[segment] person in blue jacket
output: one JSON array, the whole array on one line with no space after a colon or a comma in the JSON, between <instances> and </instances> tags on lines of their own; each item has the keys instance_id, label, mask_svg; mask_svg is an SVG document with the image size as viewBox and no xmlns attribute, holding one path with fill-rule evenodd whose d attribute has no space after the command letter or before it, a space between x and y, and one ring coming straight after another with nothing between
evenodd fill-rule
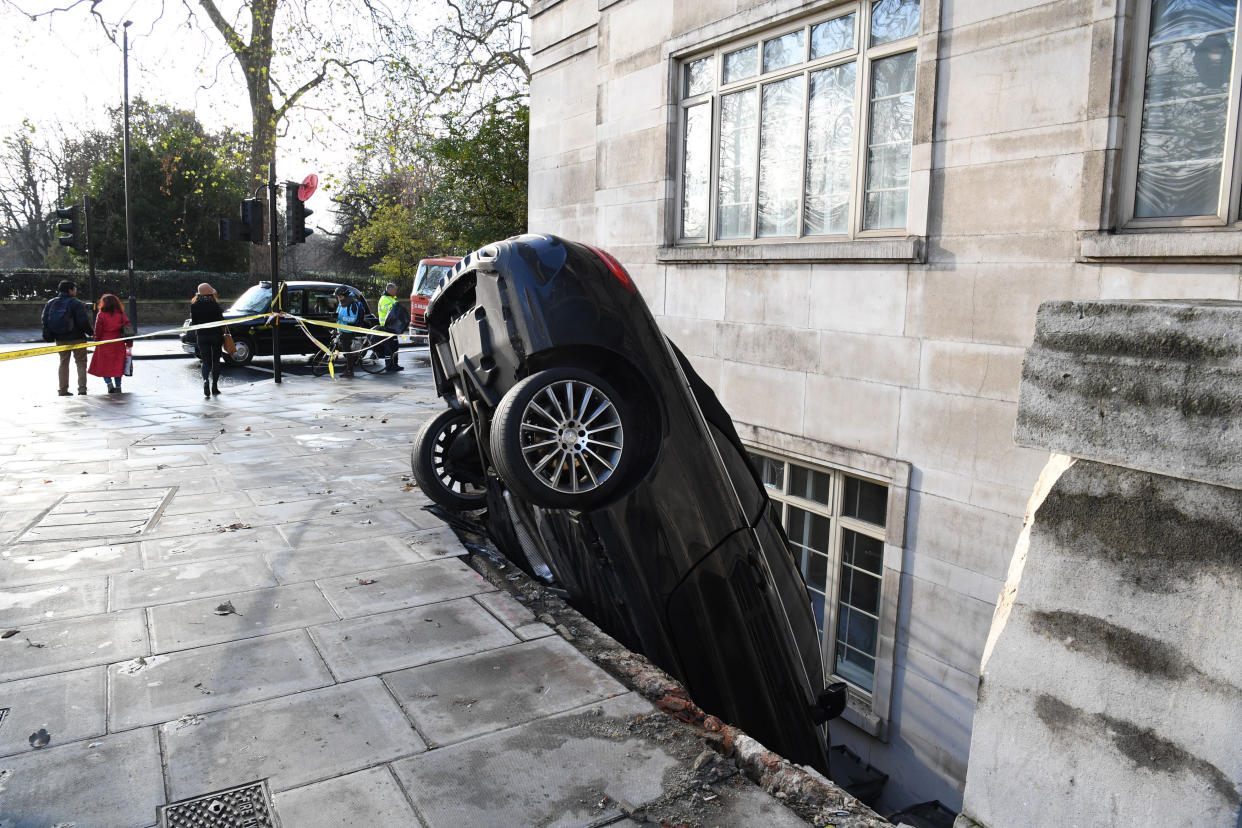
<instances>
[{"instance_id":1,"label":"person in blue jacket","mask_svg":"<svg viewBox=\"0 0 1242 828\"><path fill-rule=\"evenodd\" d=\"M347 288L337 288L336 297L338 303L337 312L337 320L339 324L357 326L361 324L365 311L364 305L359 296L351 295ZM342 376L349 377L354 376L354 367L356 360L356 355L352 353L354 347L355 335L347 331L339 331L340 348L346 353L346 369L342 372Z\"/></svg>"}]
</instances>

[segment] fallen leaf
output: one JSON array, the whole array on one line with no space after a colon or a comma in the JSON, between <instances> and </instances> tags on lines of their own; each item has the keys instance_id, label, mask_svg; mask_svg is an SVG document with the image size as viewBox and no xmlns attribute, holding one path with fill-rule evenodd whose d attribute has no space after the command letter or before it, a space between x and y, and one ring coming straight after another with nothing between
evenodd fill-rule
<instances>
[{"instance_id":1,"label":"fallen leaf","mask_svg":"<svg viewBox=\"0 0 1242 828\"><path fill-rule=\"evenodd\" d=\"M407 483L402 489L402 491L409 491L414 489L416 487L411 483Z\"/></svg>"},{"instance_id":2,"label":"fallen leaf","mask_svg":"<svg viewBox=\"0 0 1242 828\"><path fill-rule=\"evenodd\" d=\"M241 616L236 610L230 601L227 601L217 606L213 613L219 616L226 616L235 614Z\"/></svg>"},{"instance_id":3,"label":"fallen leaf","mask_svg":"<svg viewBox=\"0 0 1242 828\"><path fill-rule=\"evenodd\" d=\"M0 639L7 639L17 634L20 630L11 629L6 631L2 634L0 634Z\"/></svg>"},{"instance_id":4,"label":"fallen leaf","mask_svg":"<svg viewBox=\"0 0 1242 828\"><path fill-rule=\"evenodd\" d=\"M378 579L373 579L357 578L358 585L370 585L378 582Z\"/></svg>"},{"instance_id":5,"label":"fallen leaf","mask_svg":"<svg viewBox=\"0 0 1242 828\"><path fill-rule=\"evenodd\" d=\"M49 479L45 479L41 482L45 484L49 484L53 482L53 481Z\"/></svg>"},{"instance_id":6,"label":"fallen leaf","mask_svg":"<svg viewBox=\"0 0 1242 828\"><path fill-rule=\"evenodd\" d=\"M32 747L39 748L45 747L52 740L47 730L42 728L29 736L29 742Z\"/></svg>"},{"instance_id":7,"label":"fallen leaf","mask_svg":"<svg viewBox=\"0 0 1242 828\"><path fill-rule=\"evenodd\" d=\"M246 432L250 432L251 431L251 427L249 426L248 426L244 429Z\"/></svg>"},{"instance_id":8,"label":"fallen leaf","mask_svg":"<svg viewBox=\"0 0 1242 828\"><path fill-rule=\"evenodd\" d=\"M387 423L388 421L388 419L387 418L383 418L382 420L381 418L381 423Z\"/></svg>"}]
</instances>

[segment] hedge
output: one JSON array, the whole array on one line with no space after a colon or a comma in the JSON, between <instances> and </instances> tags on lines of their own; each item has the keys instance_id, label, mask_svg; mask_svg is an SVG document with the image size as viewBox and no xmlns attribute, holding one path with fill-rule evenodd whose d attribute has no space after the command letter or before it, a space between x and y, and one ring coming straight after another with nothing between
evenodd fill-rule
<instances>
[{"instance_id":1,"label":"hedge","mask_svg":"<svg viewBox=\"0 0 1242 828\"><path fill-rule=\"evenodd\" d=\"M222 273L191 271L135 271L135 289L138 300L187 300L195 294L198 283L209 282L222 298L234 299L262 278L249 273ZM45 300L57 296L59 281L70 278L77 284L79 298L88 298L89 278L86 272L41 269L0 270L0 300ZM387 277L314 273L303 273L296 276L300 280L313 280L345 283L357 288L367 296L382 294L388 281ZM96 291L98 295L113 293L124 302L129 295L129 278L125 270L96 271Z\"/></svg>"}]
</instances>

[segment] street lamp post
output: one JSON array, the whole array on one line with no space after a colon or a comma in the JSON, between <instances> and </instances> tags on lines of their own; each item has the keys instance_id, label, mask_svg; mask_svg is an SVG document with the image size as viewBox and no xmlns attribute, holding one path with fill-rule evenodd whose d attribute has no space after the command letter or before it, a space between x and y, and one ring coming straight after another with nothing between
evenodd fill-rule
<instances>
[{"instance_id":1,"label":"street lamp post","mask_svg":"<svg viewBox=\"0 0 1242 828\"><path fill-rule=\"evenodd\" d=\"M130 188L129 107L128 80L128 29L133 23L128 20L123 23L123 92L124 96L123 119L123 168L124 190L124 212L126 235L126 257L129 286L128 313L131 322L136 328L138 320L136 305L136 291L134 270Z\"/></svg>"}]
</instances>

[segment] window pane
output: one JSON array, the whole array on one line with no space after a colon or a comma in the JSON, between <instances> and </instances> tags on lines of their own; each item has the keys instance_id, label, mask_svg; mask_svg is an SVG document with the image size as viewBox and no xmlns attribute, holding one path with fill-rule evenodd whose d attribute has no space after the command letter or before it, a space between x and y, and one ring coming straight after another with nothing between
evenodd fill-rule
<instances>
[{"instance_id":1,"label":"window pane","mask_svg":"<svg viewBox=\"0 0 1242 828\"><path fill-rule=\"evenodd\" d=\"M712 71L714 67L714 58L709 57L687 63L684 67L684 75L683 96L690 97L711 91L713 87Z\"/></svg>"},{"instance_id":2,"label":"window pane","mask_svg":"<svg viewBox=\"0 0 1242 828\"><path fill-rule=\"evenodd\" d=\"M838 648L834 668L836 674L867 692L871 692L873 688L874 670L874 659L854 651L846 649L842 643L838 641Z\"/></svg>"},{"instance_id":3,"label":"window pane","mask_svg":"<svg viewBox=\"0 0 1242 828\"><path fill-rule=\"evenodd\" d=\"M878 539L863 535L845 528L842 533L842 563L879 575L882 573L883 559L883 542Z\"/></svg>"},{"instance_id":4,"label":"window pane","mask_svg":"<svg viewBox=\"0 0 1242 828\"><path fill-rule=\"evenodd\" d=\"M870 131L868 146L866 199L864 214L864 229L888 229L905 227L910 150L913 131L915 52L907 52L874 61L872 67L870 106Z\"/></svg>"},{"instance_id":5,"label":"window pane","mask_svg":"<svg viewBox=\"0 0 1242 828\"><path fill-rule=\"evenodd\" d=\"M831 534L831 520L827 517L790 506L788 510L788 538L798 554L803 550L809 550L824 555L828 553ZM824 589L825 582L821 577L819 588ZM809 572L804 569L803 575L810 578Z\"/></svg>"},{"instance_id":6,"label":"window pane","mask_svg":"<svg viewBox=\"0 0 1242 828\"><path fill-rule=\"evenodd\" d=\"M1235 4L1212 0L1155 0L1152 13L1136 185L1135 216L1142 217L1209 215L1217 213L1229 99L1229 80L1232 62Z\"/></svg>"},{"instance_id":7,"label":"window pane","mask_svg":"<svg viewBox=\"0 0 1242 828\"><path fill-rule=\"evenodd\" d=\"M751 46L746 48L729 53L724 56L723 71L723 82L727 84L735 81L754 76L757 72L758 66L758 46Z\"/></svg>"},{"instance_id":8,"label":"window pane","mask_svg":"<svg viewBox=\"0 0 1242 828\"><path fill-rule=\"evenodd\" d=\"M854 33L855 15L851 14L813 26L811 30L811 59L814 59L853 48L854 44Z\"/></svg>"},{"instance_id":9,"label":"window pane","mask_svg":"<svg viewBox=\"0 0 1242 828\"><path fill-rule=\"evenodd\" d=\"M762 101L758 206L759 236L792 236L797 234L800 189L804 98L804 76L798 76L779 82L765 85L762 90Z\"/></svg>"},{"instance_id":10,"label":"window pane","mask_svg":"<svg viewBox=\"0 0 1242 828\"><path fill-rule=\"evenodd\" d=\"M790 464L790 484L789 493L801 498L825 504L830 504L830 475L794 464Z\"/></svg>"},{"instance_id":11,"label":"window pane","mask_svg":"<svg viewBox=\"0 0 1242 828\"><path fill-rule=\"evenodd\" d=\"M846 64L811 73L808 134L805 217L805 233L810 235L847 233L854 123L854 92L856 73L856 62Z\"/></svg>"},{"instance_id":12,"label":"window pane","mask_svg":"<svg viewBox=\"0 0 1242 828\"><path fill-rule=\"evenodd\" d=\"M711 103L703 103L687 109L685 113L685 131L683 151L684 163L682 186L682 218L681 237L686 238L705 238L707 234L711 140Z\"/></svg>"},{"instance_id":13,"label":"window pane","mask_svg":"<svg viewBox=\"0 0 1242 828\"><path fill-rule=\"evenodd\" d=\"M919 0L875 0L872 4L871 31L871 46L879 45L917 34L919 21Z\"/></svg>"},{"instance_id":14,"label":"window pane","mask_svg":"<svg viewBox=\"0 0 1242 828\"><path fill-rule=\"evenodd\" d=\"M756 112L757 90L753 88L721 97L721 120L719 144L719 175L717 184L718 216L717 237L724 238L750 237L752 233L753 205L755 178Z\"/></svg>"},{"instance_id":15,"label":"window pane","mask_svg":"<svg viewBox=\"0 0 1242 828\"><path fill-rule=\"evenodd\" d=\"M804 44L805 40L805 30L799 30L774 39L766 41L763 48L763 71L766 73L802 62L805 58Z\"/></svg>"},{"instance_id":16,"label":"window pane","mask_svg":"<svg viewBox=\"0 0 1242 828\"><path fill-rule=\"evenodd\" d=\"M844 493L843 514L881 526L885 526L888 490L885 486L845 475L844 482Z\"/></svg>"},{"instance_id":17,"label":"window pane","mask_svg":"<svg viewBox=\"0 0 1242 828\"><path fill-rule=\"evenodd\" d=\"M783 491L784 481L784 462L761 455L751 455L753 461L757 467L764 485L777 491Z\"/></svg>"},{"instance_id":18,"label":"window pane","mask_svg":"<svg viewBox=\"0 0 1242 828\"><path fill-rule=\"evenodd\" d=\"M880 578L849 568L851 588L848 594L842 592L842 602L871 615L878 616L879 612ZM843 573L847 571L844 567Z\"/></svg>"}]
</instances>

